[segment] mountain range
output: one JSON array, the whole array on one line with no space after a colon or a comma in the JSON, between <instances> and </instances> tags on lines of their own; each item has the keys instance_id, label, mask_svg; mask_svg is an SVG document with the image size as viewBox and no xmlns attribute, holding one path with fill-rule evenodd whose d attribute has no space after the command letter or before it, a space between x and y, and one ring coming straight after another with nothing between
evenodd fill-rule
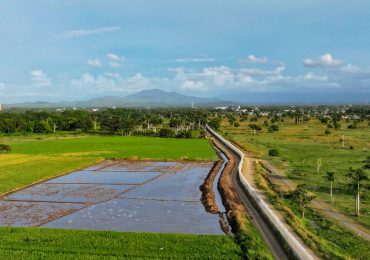
<instances>
[{"instance_id":1,"label":"mountain range","mask_svg":"<svg viewBox=\"0 0 370 260\"><path fill-rule=\"evenodd\" d=\"M152 89L150 90L144 90L124 97L110 96L99 97L90 99L84 101L68 102L58 102L54 103L42 101L11 104L5 104L3 108L54 108L58 107L62 108L69 107L91 108L95 107L99 108L104 107L193 107L203 107L226 106L231 106L236 104L231 101L226 101L213 98L204 98L180 94L176 92L168 92L157 89Z\"/></svg>"}]
</instances>

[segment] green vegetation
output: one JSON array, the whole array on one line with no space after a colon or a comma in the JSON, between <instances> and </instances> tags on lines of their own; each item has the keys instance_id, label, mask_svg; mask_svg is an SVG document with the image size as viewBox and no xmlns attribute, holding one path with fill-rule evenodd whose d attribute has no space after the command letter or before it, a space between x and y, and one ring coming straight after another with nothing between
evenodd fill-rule
<instances>
[{"instance_id":1,"label":"green vegetation","mask_svg":"<svg viewBox=\"0 0 370 260\"><path fill-rule=\"evenodd\" d=\"M240 248L227 236L196 235L178 234L136 233L97 231L66 230L56 229L27 228L0 228L0 259L42 259L46 258L55 259L104 259L129 258L142 259L146 258L187 259L240 259L241 255Z\"/></svg>"},{"instance_id":2,"label":"green vegetation","mask_svg":"<svg viewBox=\"0 0 370 260\"><path fill-rule=\"evenodd\" d=\"M77 169L107 158L149 158L169 160L215 160L217 156L207 140L197 139L174 139L170 138L166 139L149 137L128 137L114 136L108 137L86 136L75 137L71 135L63 137L60 136L56 138L51 135L32 135L30 136L8 136L0 137L0 143L6 143L12 146L12 152L4 154L0 154L0 193L6 192L13 189L29 184L42 179L48 178Z\"/></svg>"},{"instance_id":3,"label":"green vegetation","mask_svg":"<svg viewBox=\"0 0 370 260\"><path fill-rule=\"evenodd\" d=\"M286 117L279 120L279 131L270 134L267 127L263 126L263 122L269 119L260 116L254 124L261 126L262 130L252 134L249 127L250 121L241 122L238 128L230 126L226 117L222 122L221 130L229 138L245 149L260 157L268 160L297 184L307 184L307 189L313 192L317 198L325 202L330 202L330 186L325 178L322 178L322 174L317 172L318 168L318 161L321 161L320 172L331 170L336 171L333 193L334 200L331 205L340 211L366 227L370 229L370 196L365 194L370 188L368 183L364 183L360 207L362 215L355 217L354 205L355 201L353 189L348 185L350 181L347 175L349 167L357 168L366 167L366 160L370 152L370 135L367 121L357 123L357 129L347 129L347 125L352 123L344 120L334 122L343 126L341 130L331 129L331 135L325 135L326 124L314 118L304 122L297 118ZM268 150L278 147L280 153L279 157L268 157Z\"/></svg>"},{"instance_id":4,"label":"green vegetation","mask_svg":"<svg viewBox=\"0 0 370 260\"><path fill-rule=\"evenodd\" d=\"M258 230L247 216L243 217L244 223L240 228L240 233L236 236L239 244L242 250L249 259L274 259L270 251Z\"/></svg>"},{"instance_id":5,"label":"green vegetation","mask_svg":"<svg viewBox=\"0 0 370 260\"><path fill-rule=\"evenodd\" d=\"M11 147L8 145L4 144L0 144L0 153L4 153L9 152L11 151Z\"/></svg>"},{"instance_id":6,"label":"green vegetation","mask_svg":"<svg viewBox=\"0 0 370 260\"><path fill-rule=\"evenodd\" d=\"M255 164L256 172L255 179L258 186L266 195L270 201L283 215L289 225L291 225L297 233L308 246L320 257L324 259L370 259L370 253L368 250L369 243L365 241L338 225L333 221L324 218L311 209L307 207L304 220L296 216L302 213L298 200L291 196L283 196L284 192L280 191L277 186L272 183L269 179L267 171L258 163Z\"/></svg>"},{"instance_id":7,"label":"green vegetation","mask_svg":"<svg viewBox=\"0 0 370 260\"><path fill-rule=\"evenodd\" d=\"M270 149L269 152L269 156L279 156L279 152L278 149L274 148L272 149Z\"/></svg>"}]
</instances>

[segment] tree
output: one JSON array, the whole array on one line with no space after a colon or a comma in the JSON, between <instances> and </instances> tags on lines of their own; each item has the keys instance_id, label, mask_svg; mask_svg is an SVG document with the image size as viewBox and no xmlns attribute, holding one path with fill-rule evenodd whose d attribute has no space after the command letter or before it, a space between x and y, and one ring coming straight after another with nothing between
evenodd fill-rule
<instances>
[{"instance_id":1,"label":"tree","mask_svg":"<svg viewBox=\"0 0 370 260\"><path fill-rule=\"evenodd\" d=\"M0 154L3 153L10 152L11 151L11 147L8 145L4 144L0 144Z\"/></svg>"},{"instance_id":2,"label":"tree","mask_svg":"<svg viewBox=\"0 0 370 260\"><path fill-rule=\"evenodd\" d=\"M175 136L175 134L173 130L172 129L162 128L164 129L160 129L159 133L159 137L167 138L171 138Z\"/></svg>"},{"instance_id":3,"label":"tree","mask_svg":"<svg viewBox=\"0 0 370 260\"><path fill-rule=\"evenodd\" d=\"M268 153L269 153L269 156L279 156L279 152L278 149L274 148L272 149L270 149Z\"/></svg>"},{"instance_id":4,"label":"tree","mask_svg":"<svg viewBox=\"0 0 370 260\"><path fill-rule=\"evenodd\" d=\"M221 124L221 119L218 118L214 118L208 122L208 125L215 130L218 130L220 128Z\"/></svg>"},{"instance_id":5,"label":"tree","mask_svg":"<svg viewBox=\"0 0 370 260\"><path fill-rule=\"evenodd\" d=\"M360 215L360 194L361 186L362 182L370 180L369 179L369 176L368 178L367 174L363 168L353 169L351 166L347 174L347 175L352 181L351 185L353 189L355 192L355 199L356 197L355 206L355 215L358 216Z\"/></svg>"},{"instance_id":6,"label":"tree","mask_svg":"<svg viewBox=\"0 0 370 260\"><path fill-rule=\"evenodd\" d=\"M34 126L34 133L51 133L52 131L51 127L50 126L47 122L48 121L38 121L40 122L36 122Z\"/></svg>"},{"instance_id":7,"label":"tree","mask_svg":"<svg viewBox=\"0 0 370 260\"><path fill-rule=\"evenodd\" d=\"M270 133L275 131L279 131L279 126L274 124L269 126L269 131Z\"/></svg>"},{"instance_id":8,"label":"tree","mask_svg":"<svg viewBox=\"0 0 370 260\"><path fill-rule=\"evenodd\" d=\"M331 170L327 171L325 176L324 176L326 180L330 182L330 199L332 203L333 201L333 183L335 179L335 170Z\"/></svg>"},{"instance_id":9,"label":"tree","mask_svg":"<svg viewBox=\"0 0 370 260\"><path fill-rule=\"evenodd\" d=\"M370 169L370 156L368 156L364 162L365 163L364 168L365 169Z\"/></svg>"},{"instance_id":10,"label":"tree","mask_svg":"<svg viewBox=\"0 0 370 260\"><path fill-rule=\"evenodd\" d=\"M293 199L299 206L301 215L302 220L303 219L305 215L305 210L309 204L315 197L309 194L308 190L306 189L306 185L304 184L299 184L296 189L290 192L290 195Z\"/></svg>"}]
</instances>

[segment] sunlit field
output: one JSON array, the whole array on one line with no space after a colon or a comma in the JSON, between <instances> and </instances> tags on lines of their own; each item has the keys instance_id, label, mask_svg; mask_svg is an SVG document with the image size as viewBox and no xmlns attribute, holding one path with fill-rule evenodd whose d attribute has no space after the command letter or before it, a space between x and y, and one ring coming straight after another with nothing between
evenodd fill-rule
<instances>
[{"instance_id":1,"label":"sunlit field","mask_svg":"<svg viewBox=\"0 0 370 260\"><path fill-rule=\"evenodd\" d=\"M11 153L4 154L0 154L0 193L2 193L37 181L55 176L75 170L105 159L106 158L158 159L171 160L205 160L212 161L216 159L216 154L207 140L195 139L179 139L163 138L141 137L123 137L119 136L109 137L76 137L70 136L57 138L46 135L41 136L34 135L26 136L0 137L0 143L5 143L10 145L12 149Z\"/></svg>"},{"instance_id":2,"label":"sunlit field","mask_svg":"<svg viewBox=\"0 0 370 260\"><path fill-rule=\"evenodd\" d=\"M238 143L246 150L260 157L267 159L280 168L287 176L298 184L306 183L319 199L330 203L329 190L330 185L324 177L326 171L334 169L336 172L334 186L334 202L332 205L340 211L351 217L354 213L354 193L349 188L350 180L346 175L350 167L358 168L364 165L364 161L370 154L370 129L367 122L359 123L357 129L348 129L349 122L342 121L341 123L343 130L330 129L331 134L325 134L326 126L318 121L313 119L306 123L295 124L292 119L286 119L285 122L279 122L279 131L271 133L268 132L267 127L262 125L267 118L261 118L256 122L252 122L262 126L262 130L254 135L248 126L251 122L250 121L240 122L240 127L230 126L227 120L223 120L222 130L228 137ZM370 229L370 198L363 194L361 202L361 208L362 216L352 218ZM280 157L268 157L268 150L272 148L277 148L280 153ZM318 161L321 161L321 166L318 173L317 168ZM343 134L344 136L344 149L341 140Z\"/></svg>"}]
</instances>

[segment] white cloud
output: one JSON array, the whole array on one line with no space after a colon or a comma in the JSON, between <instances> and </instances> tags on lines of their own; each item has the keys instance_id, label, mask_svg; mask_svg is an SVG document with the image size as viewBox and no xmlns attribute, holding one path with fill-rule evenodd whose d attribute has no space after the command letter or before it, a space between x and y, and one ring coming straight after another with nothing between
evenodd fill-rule
<instances>
[{"instance_id":1,"label":"white cloud","mask_svg":"<svg viewBox=\"0 0 370 260\"><path fill-rule=\"evenodd\" d=\"M107 58L111 61L116 62L122 59L117 55L112 53L108 53L107 56Z\"/></svg>"},{"instance_id":2,"label":"white cloud","mask_svg":"<svg viewBox=\"0 0 370 260\"><path fill-rule=\"evenodd\" d=\"M106 77L103 75L94 76L88 73L83 73L80 78L71 80L70 85L74 88L88 92L103 92L107 90L113 90L118 92L121 90L120 89L117 85L116 79L110 77Z\"/></svg>"},{"instance_id":3,"label":"white cloud","mask_svg":"<svg viewBox=\"0 0 370 260\"><path fill-rule=\"evenodd\" d=\"M328 80L328 76L326 75L317 75L314 73L310 72L306 74L303 77L303 79L307 80L311 80L326 81Z\"/></svg>"},{"instance_id":4,"label":"white cloud","mask_svg":"<svg viewBox=\"0 0 370 260\"><path fill-rule=\"evenodd\" d=\"M52 82L51 79L49 79L46 73L45 73L41 70L31 70L30 73L31 81L35 84L39 86L46 86L51 85Z\"/></svg>"},{"instance_id":5,"label":"white cloud","mask_svg":"<svg viewBox=\"0 0 370 260\"><path fill-rule=\"evenodd\" d=\"M182 84L180 88L183 90L188 91L206 91L210 89L208 87L204 85L204 83L197 81L191 80L187 80Z\"/></svg>"},{"instance_id":6,"label":"white cloud","mask_svg":"<svg viewBox=\"0 0 370 260\"><path fill-rule=\"evenodd\" d=\"M118 68L121 67L121 64L120 64L116 62L109 62L109 65L114 68Z\"/></svg>"},{"instance_id":7,"label":"white cloud","mask_svg":"<svg viewBox=\"0 0 370 260\"><path fill-rule=\"evenodd\" d=\"M102 67L102 63L99 61L101 60L95 59L91 60L88 60L87 63L89 66L96 67Z\"/></svg>"},{"instance_id":8,"label":"white cloud","mask_svg":"<svg viewBox=\"0 0 370 260\"><path fill-rule=\"evenodd\" d=\"M264 70L256 68L244 68L240 69L241 72L248 75L255 76L272 76L281 74L285 69L285 66L279 66L272 70Z\"/></svg>"},{"instance_id":9,"label":"white cloud","mask_svg":"<svg viewBox=\"0 0 370 260\"><path fill-rule=\"evenodd\" d=\"M198 58L179 58L175 60L176 62L181 63L193 63L210 62L214 62L215 60L214 58L204 57L200 57Z\"/></svg>"},{"instance_id":10,"label":"white cloud","mask_svg":"<svg viewBox=\"0 0 370 260\"><path fill-rule=\"evenodd\" d=\"M342 61L337 59L334 59L331 54L325 54L321 56L321 57L313 59L312 58L308 58L303 61L303 64L308 67L320 67L324 68L329 67L336 67L341 65L342 63Z\"/></svg>"},{"instance_id":11,"label":"white cloud","mask_svg":"<svg viewBox=\"0 0 370 260\"><path fill-rule=\"evenodd\" d=\"M61 38L69 38L85 36L104 33L113 32L120 30L120 27L114 26L110 27L105 27L90 29L85 29L68 31L64 32L61 36Z\"/></svg>"},{"instance_id":12,"label":"white cloud","mask_svg":"<svg viewBox=\"0 0 370 260\"><path fill-rule=\"evenodd\" d=\"M268 63L268 59L265 57L260 57L262 58L257 57L252 54L250 54L247 58L246 62L251 63L257 64L258 63Z\"/></svg>"}]
</instances>

